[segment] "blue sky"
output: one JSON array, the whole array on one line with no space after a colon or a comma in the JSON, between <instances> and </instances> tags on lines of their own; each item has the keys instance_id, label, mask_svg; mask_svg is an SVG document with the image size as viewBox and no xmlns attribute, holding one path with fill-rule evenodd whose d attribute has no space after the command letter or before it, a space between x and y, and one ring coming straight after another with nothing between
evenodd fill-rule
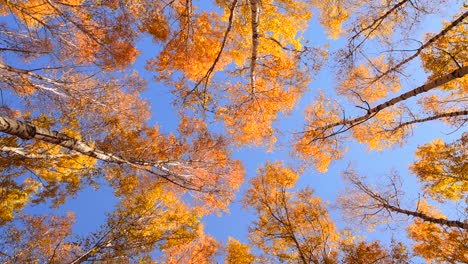
<instances>
[{"instance_id":1,"label":"blue sky","mask_svg":"<svg viewBox=\"0 0 468 264\"><path fill-rule=\"evenodd\" d=\"M338 194L344 190L345 184L340 175L350 164L359 171L377 182L392 170L398 170L403 177L405 190L411 203L405 203L409 206L414 206L420 190L416 178L409 174L408 167L415 159L414 152L417 146L429 142L434 139L442 137L449 141L459 138L460 133L446 134L452 131L439 122L428 123L424 124L414 130L414 135L403 146L385 150L381 152L368 150L367 146L354 142L348 143L349 150L343 159L332 163L327 173L322 174L317 172L312 168L307 169L302 175L298 183L297 188L311 187L315 190L315 194L330 203L330 213L338 228L346 227L338 210L332 208ZM256 170L267 161L281 160L285 163L297 163L288 155L291 149L287 142L271 153L269 153L262 149L244 148L233 155L243 161L246 171L246 182L239 193L237 201L230 206L231 213L220 216L215 215L205 218L206 231L224 242L231 236L243 242L247 242L247 227L252 218L251 213L242 208L238 201L248 186L248 179L256 175ZM279 126L287 134L294 131L300 131L304 124L303 110L312 102L317 92L321 90L330 95L335 97L333 89L336 83L331 69L334 62L325 66L322 70L309 85L309 90L300 101L291 116L286 117L279 122ZM317 16L314 16L305 35L305 39L309 39L311 44L328 44L331 51L338 49L344 44L343 40L331 40L327 38L317 20ZM395 232L388 230L387 226L382 226L373 233L365 233L366 237L371 240L380 239L385 243L389 243L392 236L399 239L405 239L405 235L401 233L402 229ZM410 78L402 88L401 93L410 90L424 83L426 77L419 64L413 66L415 70ZM441 27L440 21L429 18L424 23L424 29L436 31ZM424 30L421 29L419 38Z\"/></svg>"},{"instance_id":2,"label":"blue sky","mask_svg":"<svg viewBox=\"0 0 468 264\"><path fill-rule=\"evenodd\" d=\"M419 188L415 178L409 175L407 168L414 159L414 151L417 146L428 142L441 136L449 141L457 138L462 131L447 135L451 130L437 122L423 124L414 130L414 135L401 147L381 152L368 151L366 146L354 142L348 143L349 150L343 159L332 163L327 173L319 174L313 169L307 169L302 176L298 184L298 188L309 186L315 190L316 195L333 204L338 193L344 189L344 184L340 176L341 172L351 164L360 172L376 179L388 173L393 169L398 170L405 180L405 188L409 196L410 201L416 199ZM241 208L239 201L247 187L248 180L256 174L256 170L268 161L282 160L285 164L298 164L290 155L291 148L289 140L284 140L270 153L264 148L246 147L234 150L233 157L242 161L246 170L246 179L235 201L229 208L231 212L227 214L207 216L203 220L205 231L223 243L231 236L243 242L247 242L247 228L249 223L253 218L251 213ZM171 102L173 98L169 88L153 80L152 75L144 69L146 59L155 56L159 48L148 37L140 41L139 47L142 53L133 67L148 81L148 91L144 94L145 98L151 102L153 116L150 122L158 124L162 132L174 132L178 124L176 110ZM98 190L88 188L80 192L76 199L71 199L59 210L63 211L74 210L78 219L73 229L82 235L95 230L105 221L105 212L110 212L116 201L112 194L112 190L104 185ZM300 131L304 123L303 113L305 107L309 105L317 91L322 90L333 96L334 77L330 65L326 65L310 84L309 89L290 116L285 117L276 125L288 138L293 131ZM335 50L343 45L343 41L334 41L327 39L321 27L314 16L305 37L310 40L312 45L329 43L331 49ZM424 73L420 70L415 72L400 91L407 91L425 83ZM371 239L381 239L388 244L391 234L385 229L377 229L376 233L366 235ZM340 229L345 227L338 211L330 209L331 216ZM424 25L433 30L440 28L440 24L437 20L428 19ZM27 209L36 212L44 212L48 210L43 206ZM404 236L400 229L395 235L400 238ZM415 65L416 70L420 67Z\"/></svg>"}]
</instances>

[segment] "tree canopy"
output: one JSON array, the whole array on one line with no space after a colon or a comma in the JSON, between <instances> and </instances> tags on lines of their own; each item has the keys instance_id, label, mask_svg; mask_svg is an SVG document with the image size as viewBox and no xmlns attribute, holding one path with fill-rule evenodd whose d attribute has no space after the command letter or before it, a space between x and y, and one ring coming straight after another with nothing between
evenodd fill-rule
<instances>
[{"instance_id":1,"label":"tree canopy","mask_svg":"<svg viewBox=\"0 0 468 264\"><path fill-rule=\"evenodd\" d=\"M460 0L388 0L384 1L328 0L235 0L197 1L101 0L0 0L0 127L0 262L7 263L233 263L409 263L418 258L428 262L468 263L468 134L466 130L468 82L468 6ZM115 201L92 231L78 231L80 215L66 208L70 202L100 188L110 190L106 195ZM210 231L208 218L217 214L222 220L236 204L243 204L244 216L233 214L247 234L230 233L228 239ZM378 171L368 170L365 157L404 150L406 171L391 170L393 158L380 162L386 166ZM354 158L365 162L342 169L342 181L332 177L336 164L346 163L353 150L362 146L368 150ZM327 184L336 200L321 198L315 178L330 177ZM387 238L378 240L367 237L379 225ZM417 182L408 192L405 179Z\"/></svg>"}]
</instances>

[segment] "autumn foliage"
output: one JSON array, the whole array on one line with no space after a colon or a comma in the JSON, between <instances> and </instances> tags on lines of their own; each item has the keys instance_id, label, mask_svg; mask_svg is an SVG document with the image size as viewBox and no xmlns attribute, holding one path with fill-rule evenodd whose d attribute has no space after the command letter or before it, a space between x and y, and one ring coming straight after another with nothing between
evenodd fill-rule
<instances>
[{"instance_id":1,"label":"autumn foliage","mask_svg":"<svg viewBox=\"0 0 468 264\"><path fill-rule=\"evenodd\" d=\"M227 263L407 263L417 255L429 263L467 263L468 137L466 132L468 79L467 7L459 1L402 0L398 1L267 0L165 1L133 0L1 0L0 5L0 256L1 263L214 263L223 259ZM335 203L319 196L310 174L336 173L335 167L361 144L372 154L401 148L414 153L415 159L408 159L408 173L379 171L383 175L367 175L351 166L342 173L346 185L332 188L343 190ZM100 188L107 190L111 204L102 222L86 234L77 233L80 216L65 209L71 200ZM231 234L224 240L211 233L206 217L227 215L235 202L241 202L249 216L248 238ZM391 226L402 219L406 225L399 231L413 241L411 245L392 239L390 243L367 240L356 227ZM240 154L266 152L275 160L278 153L289 152L285 160L260 161L261 157ZM414 176L421 188L405 195L403 179ZM439 24L427 27L426 19L440 19ZM338 208L348 222L338 220ZM435 138L436 130L450 131ZM386 230L393 237L391 227Z\"/></svg>"}]
</instances>

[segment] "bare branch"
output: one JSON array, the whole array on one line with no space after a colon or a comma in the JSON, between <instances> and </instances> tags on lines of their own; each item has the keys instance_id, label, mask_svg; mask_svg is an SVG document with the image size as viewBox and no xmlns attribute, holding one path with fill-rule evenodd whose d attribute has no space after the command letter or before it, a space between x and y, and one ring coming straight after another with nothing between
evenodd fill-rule
<instances>
[{"instance_id":1,"label":"bare branch","mask_svg":"<svg viewBox=\"0 0 468 264\"><path fill-rule=\"evenodd\" d=\"M378 212L382 212L381 210L383 209L388 212L388 214L394 213L401 214L421 219L421 220L448 227L462 228L463 229L468 230L468 222L466 223L460 221L454 220L448 220L444 218L433 217L429 215L419 211L415 211L409 210L402 208L398 205L392 202L392 199L396 199L397 193L394 193L388 197L385 197L378 192L372 189L358 176L352 171L345 172L345 176L355 188L363 194L370 198L373 203L371 207Z\"/></svg>"},{"instance_id":2,"label":"bare branch","mask_svg":"<svg viewBox=\"0 0 468 264\"><path fill-rule=\"evenodd\" d=\"M364 39L357 45L353 47L346 57L350 57L369 37L383 22L389 15L393 13L400 8L406 3L411 0L403 0L401 1L395 5L381 16L373 20L372 23L367 26L362 28L353 35L349 40L349 44L351 47L351 43L357 38L364 32L370 29L370 30L366 35Z\"/></svg>"},{"instance_id":3,"label":"bare branch","mask_svg":"<svg viewBox=\"0 0 468 264\"><path fill-rule=\"evenodd\" d=\"M434 36L425 43L419 48L418 48L414 54L399 63L386 71L382 73L373 80L374 83L390 73L396 71L402 67L402 66L416 58L423 50L431 45L436 41L447 34L448 32L459 24L463 22L464 19L468 17L468 11L467 11L451 23L436 35Z\"/></svg>"},{"instance_id":4,"label":"bare branch","mask_svg":"<svg viewBox=\"0 0 468 264\"><path fill-rule=\"evenodd\" d=\"M204 91L206 91L210 78L210 77L216 66L223 52L227 42L229 33L231 32L234 16L234 11L238 0L234 0L232 4L229 9L230 11L229 19L228 21L228 25L224 34L220 49L217 54L215 59L210 67L206 73L195 85L187 95L187 96L196 91L201 84L204 83ZM185 103L185 98L184 101Z\"/></svg>"},{"instance_id":5,"label":"bare branch","mask_svg":"<svg viewBox=\"0 0 468 264\"><path fill-rule=\"evenodd\" d=\"M451 118L459 116L464 116L468 115L468 110L460 110L462 111L458 111L443 113L438 113L432 116L424 118L418 119L413 119L413 120L401 123L397 126L388 130L392 131L395 131L404 127L417 123L421 123L434 120L445 118Z\"/></svg>"}]
</instances>

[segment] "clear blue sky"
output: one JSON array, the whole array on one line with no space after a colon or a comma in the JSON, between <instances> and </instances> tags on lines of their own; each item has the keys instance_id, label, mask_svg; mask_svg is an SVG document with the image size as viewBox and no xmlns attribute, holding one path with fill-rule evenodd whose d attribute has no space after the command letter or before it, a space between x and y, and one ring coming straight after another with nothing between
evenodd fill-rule
<instances>
[{"instance_id":1,"label":"clear blue sky","mask_svg":"<svg viewBox=\"0 0 468 264\"><path fill-rule=\"evenodd\" d=\"M446 135L450 130L436 122L421 126L413 132L416 136L411 137L405 145L400 148L378 152L374 151L369 152L365 146L354 143L349 144L349 150L344 159L334 162L327 173L323 174L316 173L313 169L306 170L299 181L298 188L309 186L316 190L316 195L333 204L337 195L345 187L339 174L351 164L360 172L364 172L367 176L380 177L394 169L398 170L405 179L405 188L411 200L417 198L418 187L415 178L410 176L407 170L408 166L414 159L414 151L418 145L428 142L437 137L443 137L449 140L456 138L460 133ZM286 139L272 152L268 152L264 149L247 147L234 151L234 157L242 161L246 170L246 180L239 193L235 202L229 207L231 212L220 216L214 215L203 218L205 231L224 243L230 235L243 242L247 242L247 228L252 216L248 211L244 210L238 202L247 187L248 180L255 175L258 168L268 161L280 160L287 164L296 162L289 156L290 148ZM149 39L142 39L139 46L142 53L134 67L142 76L148 80L148 91L144 95L152 104L153 117L151 121L158 124L162 132L171 132L176 130L177 124L176 111L173 106L171 93L169 88L153 81L151 74L143 70L146 59L153 57L159 49L154 47L154 43ZM116 201L112 194L112 190L104 185L98 190L87 189L79 193L77 199L71 199L60 209L64 211L74 210L78 219L73 229L82 235L96 230L104 221L105 212L110 212ZM310 85L309 90L291 115L280 121L277 125L288 137L290 132L301 130L304 124L303 113L304 109L312 100L314 96L320 89L329 94L333 94L334 77L329 67L325 67ZM332 41L327 39L315 16L305 36L314 44L320 44L329 43L332 51L344 43L339 41ZM424 83L425 79L423 72L419 71L409 78L411 82L404 85L401 91L407 91ZM390 238L390 232L382 232L378 229L376 233L367 235L372 239L381 239L387 243ZM331 210L331 216L340 229L345 227L338 211ZM50 209L41 206L27 209L31 211L42 213ZM424 24L434 30L441 27L437 20L433 24L428 21Z\"/></svg>"}]
</instances>

